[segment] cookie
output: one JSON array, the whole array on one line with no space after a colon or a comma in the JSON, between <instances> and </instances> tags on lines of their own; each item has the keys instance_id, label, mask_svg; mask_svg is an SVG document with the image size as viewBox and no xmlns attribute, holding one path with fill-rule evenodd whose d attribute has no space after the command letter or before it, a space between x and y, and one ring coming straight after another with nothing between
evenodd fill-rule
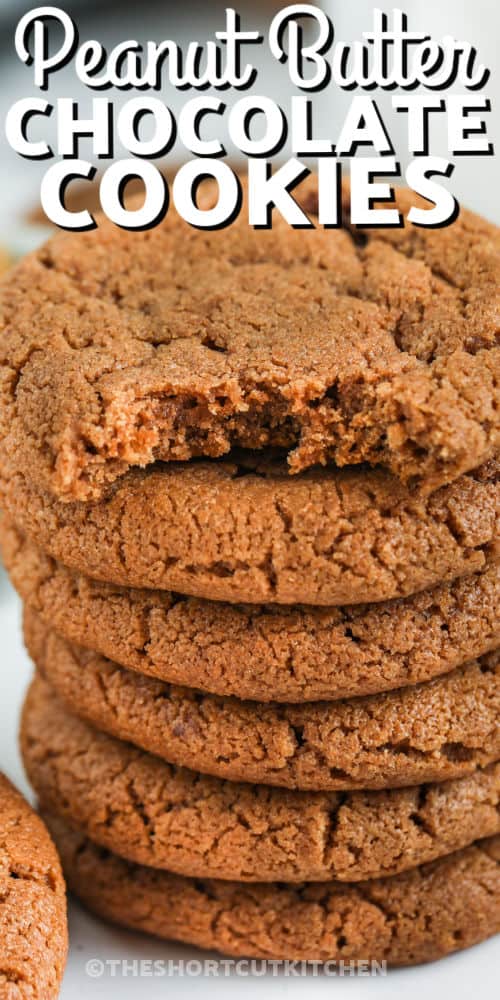
<instances>
[{"instance_id":1,"label":"cookie","mask_svg":"<svg viewBox=\"0 0 500 1000\"><path fill-rule=\"evenodd\" d=\"M3 1000L51 1000L58 996L67 954L67 928L65 883L56 849L44 824L20 794L4 776L0 773L0 995Z\"/></svg>"},{"instance_id":2,"label":"cookie","mask_svg":"<svg viewBox=\"0 0 500 1000\"><path fill-rule=\"evenodd\" d=\"M101 845L132 861L196 877L213 877L243 881L323 881L333 878L352 881L396 873L454 851L479 838L500 832L500 763L456 781L386 791L356 792L304 792L229 782L178 767L98 731L69 713L45 680L37 678L26 700L21 733L22 752L27 772L43 807L56 813Z\"/></svg>"},{"instance_id":3,"label":"cookie","mask_svg":"<svg viewBox=\"0 0 500 1000\"><path fill-rule=\"evenodd\" d=\"M264 701L298 702L363 695L427 681L500 646L500 564L489 564L483 571L404 599L375 605L334 608L259 606L237 606L182 597L165 591L138 591L101 583L66 568L33 544L6 517L0 520L0 542L4 563L23 601L66 638L98 652L124 666L159 679L222 695Z\"/></svg>"},{"instance_id":4,"label":"cookie","mask_svg":"<svg viewBox=\"0 0 500 1000\"><path fill-rule=\"evenodd\" d=\"M232 602L336 605L391 599L405 596L481 569L488 559L499 555L500 463L494 462L423 499L383 471L359 469L311 471L291 478L277 459L257 464L253 455L247 454L232 462L208 462L162 465L143 471L135 469L121 479L106 499L95 503L63 503L41 492L19 473L3 480L3 507L27 535L66 566L105 581L127 586L167 589L209 599Z\"/></svg>"},{"instance_id":5,"label":"cookie","mask_svg":"<svg viewBox=\"0 0 500 1000\"><path fill-rule=\"evenodd\" d=\"M27 647L40 672L74 713L99 729L173 763L225 779L307 790L335 790L391 788L461 777L500 758L500 652L423 685L357 699L292 706L254 703L221 698L170 685L129 671L95 653L65 641L46 627L34 612L25 613L24 631Z\"/></svg>"},{"instance_id":6,"label":"cookie","mask_svg":"<svg viewBox=\"0 0 500 1000\"><path fill-rule=\"evenodd\" d=\"M409 965L430 961L472 945L500 931L500 837L482 841L442 859L397 876L350 885L336 882L293 886L196 880L127 862L101 848L54 816L46 817L59 847L70 888L92 912L121 926L235 956L250 958L320 962L336 961L385 962L394 965Z\"/></svg>"},{"instance_id":7,"label":"cookie","mask_svg":"<svg viewBox=\"0 0 500 1000\"><path fill-rule=\"evenodd\" d=\"M10 267L12 262L10 256L7 251L3 246L0 246L0 273L4 272Z\"/></svg>"},{"instance_id":8,"label":"cookie","mask_svg":"<svg viewBox=\"0 0 500 1000\"><path fill-rule=\"evenodd\" d=\"M407 483L419 479L429 491L488 460L499 447L498 335L500 230L464 210L454 225L438 231L405 225L401 230L294 230L276 215L272 230L254 230L244 210L228 230L202 232L186 225L171 208L164 222L150 232L127 232L103 221L94 233L59 234L16 267L0 288L0 314L3 381L1 432L6 450L16 455L17 465L58 496L78 500L94 499L132 466L197 457L220 457L234 448L284 447L293 472L321 463L383 465ZM318 189L310 180L293 192L315 219ZM413 194L401 190L396 199L405 215Z\"/></svg>"}]
</instances>

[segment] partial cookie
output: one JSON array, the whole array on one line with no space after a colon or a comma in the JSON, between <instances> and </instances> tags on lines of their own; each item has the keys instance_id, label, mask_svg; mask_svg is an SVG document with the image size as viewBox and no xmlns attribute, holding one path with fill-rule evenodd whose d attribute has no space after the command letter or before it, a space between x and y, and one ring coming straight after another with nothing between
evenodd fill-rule
<instances>
[{"instance_id":1,"label":"partial cookie","mask_svg":"<svg viewBox=\"0 0 500 1000\"><path fill-rule=\"evenodd\" d=\"M0 273L4 272L10 267L12 262L10 256L4 247L0 245Z\"/></svg>"},{"instance_id":2,"label":"partial cookie","mask_svg":"<svg viewBox=\"0 0 500 1000\"><path fill-rule=\"evenodd\" d=\"M121 479L106 499L95 503L63 503L40 491L18 473L3 480L3 506L29 538L72 569L118 585L166 589L205 598L233 602L336 605L399 598L481 569L500 552L498 524L500 511L499 463L494 462L423 499L384 472L364 469L310 471L290 478L280 461L269 459L258 464L255 456L247 454L232 462L196 462L155 466L144 472L136 469Z\"/></svg>"},{"instance_id":3,"label":"partial cookie","mask_svg":"<svg viewBox=\"0 0 500 1000\"><path fill-rule=\"evenodd\" d=\"M100 844L133 861L196 877L212 877L250 881L322 881L333 878L352 881L396 873L464 847L478 838L500 833L500 763L452 782L386 791L356 792L303 792L229 782L170 765L156 757L102 733L70 714L46 682L38 677L30 689L24 709L21 738L25 768L44 808L56 813Z\"/></svg>"},{"instance_id":4,"label":"partial cookie","mask_svg":"<svg viewBox=\"0 0 500 1000\"><path fill-rule=\"evenodd\" d=\"M307 961L385 961L393 965L409 965L430 961L468 947L500 931L500 837L487 839L445 858L394 877L348 885L337 882L292 886L195 880L127 862L101 848L56 817L46 817L59 847L70 889L96 914L125 927L231 955L249 958Z\"/></svg>"},{"instance_id":5,"label":"partial cookie","mask_svg":"<svg viewBox=\"0 0 500 1000\"><path fill-rule=\"evenodd\" d=\"M298 702L363 695L427 681L500 646L500 564L488 565L483 571L402 600L372 605L331 608L260 606L238 606L189 598L163 591L141 591L100 583L66 568L29 541L9 520L0 518L0 542L5 565L23 601L63 636L145 675L222 695L265 701Z\"/></svg>"},{"instance_id":6,"label":"partial cookie","mask_svg":"<svg viewBox=\"0 0 500 1000\"><path fill-rule=\"evenodd\" d=\"M171 206L164 222L152 231L128 233L104 221L94 233L59 234L13 269L0 291L1 363L4 372L1 433L18 466L59 497L93 500L132 465L226 455L235 446L256 449L277 445L287 450L293 472L320 463L383 465L405 481L422 480L429 491L491 458L499 446L498 335L500 240L498 228L464 210L453 226L435 230L406 225L401 230L367 230L362 233L318 228L316 183L310 180L293 190L315 223L310 230L294 230L275 213L272 230L254 230L244 209L231 227L222 231L198 231L186 225ZM396 199L405 216L414 195L400 190Z\"/></svg>"},{"instance_id":7,"label":"partial cookie","mask_svg":"<svg viewBox=\"0 0 500 1000\"><path fill-rule=\"evenodd\" d=\"M0 773L0 997L4 1000L54 1000L58 995L67 956L67 928L65 883L56 849L44 824L20 794L4 776Z\"/></svg>"},{"instance_id":8,"label":"partial cookie","mask_svg":"<svg viewBox=\"0 0 500 1000\"><path fill-rule=\"evenodd\" d=\"M74 713L110 735L129 742L175 764L234 781L245 781L305 790L329 790L390 788L461 777L500 758L500 653L495 653L432 682L384 694L346 701L313 703L300 706L268 705L221 698L169 685L124 669L97 654L65 641L47 628L34 612L26 611L24 631L28 649L39 670Z\"/></svg>"}]
</instances>

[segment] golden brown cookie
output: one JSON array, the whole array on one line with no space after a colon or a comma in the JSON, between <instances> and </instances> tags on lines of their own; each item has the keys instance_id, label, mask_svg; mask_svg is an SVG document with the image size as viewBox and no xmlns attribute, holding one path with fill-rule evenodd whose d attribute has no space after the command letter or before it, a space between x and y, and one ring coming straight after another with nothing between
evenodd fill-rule
<instances>
[{"instance_id":1,"label":"golden brown cookie","mask_svg":"<svg viewBox=\"0 0 500 1000\"><path fill-rule=\"evenodd\" d=\"M34 611L25 612L24 634L28 649L39 670L72 712L101 730L175 764L234 781L245 781L305 790L337 790L391 788L461 777L500 758L500 652L430 682L385 694L335 702L322 702L296 706L242 702L232 698L219 698L186 688L175 687L127 670L93 652L65 641L47 628Z\"/></svg>"},{"instance_id":2,"label":"golden brown cookie","mask_svg":"<svg viewBox=\"0 0 500 1000\"><path fill-rule=\"evenodd\" d=\"M302 792L229 782L178 767L98 731L68 712L49 685L39 677L30 689L24 709L21 738L23 756L27 772L43 807L56 813L101 845L132 861L196 877L213 877L246 881L322 881L334 878L351 881L397 873L456 850L479 838L500 833L500 763L455 781L386 791L356 792Z\"/></svg>"},{"instance_id":3,"label":"golden brown cookie","mask_svg":"<svg viewBox=\"0 0 500 1000\"><path fill-rule=\"evenodd\" d=\"M196 462L155 466L145 471L133 469L116 484L106 499L93 503L63 503L40 491L19 473L3 480L3 507L27 535L66 566L105 581L128 586L167 589L196 596L232 602L336 605L399 598L481 569L500 552L498 524L500 511L499 463L492 462L424 499L382 471L361 469L311 471L290 478L279 460L260 461L247 453L234 462Z\"/></svg>"},{"instance_id":4,"label":"golden brown cookie","mask_svg":"<svg viewBox=\"0 0 500 1000\"><path fill-rule=\"evenodd\" d=\"M498 386L498 331L500 240L498 228L464 210L453 226L436 230L405 225L401 230L369 230L361 234L317 228L317 193L312 180L294 189L316 226L297 232L276 216L272 230L250 228L245 210L225 231L197 231L169 212L164 222L151 232L126 232L102 220L96 232L58 235L18 265L4 282L0 293L1 363L4 374L0 433L18 465L57 495L70 499L92 499L133 465L225 455L234 447L284 447L294 471L324 462L381 464L404 480L422 479L429 490L488 460L499 447ZM413 194L399 191L398 206L406 215Z\"/></svg>"},{"instance_id":5,"label":"golden brown cookie","mask_svg":"<svg viewBox=\"0 0 500 1000\"><path fill-rule=\"evenodd\" d=\"M65 885L57 852L48 832L43 823L20 794L4 776L0 773L0 997L4 1000L54 1000L58 995L66 960L67 948L67 926Z\"/></svg>"},{"instance_id":6,"label":"golden brown cookie","mask_svg":"<svg viewBox=\"0 0 500 1000\"><path fill-rule=\"evenodd\" d=\"M295 961L336 961L387 962L393 965L410 965L433 960L476 943L500 931L500 837L484 840L442 859L397 876L350 885L335 882L294 886L196 880L130 863L101 848L54 816L46 817L59 847L70 889L96 914L126 927L234 956Z\"/></svg>"},{"instance_id":7,"label":"golden brown cookie","mask_svg":"<svg viewBox=\"0 0 500 1000\"><path fill-rule=\"evenodd\" d=\"M375 605L330 608L262 606L238 606L187 598L165 591L141 591L105 584L67 569L28 540L9 520L0 518L0 543L5 565L23 601L63 636L127 667L162 680L219 694L263 701L297 702L358 696L427 681L500 646L500 564L489 564L483 571L407 598Z\"/></svg>"}]
</instances>

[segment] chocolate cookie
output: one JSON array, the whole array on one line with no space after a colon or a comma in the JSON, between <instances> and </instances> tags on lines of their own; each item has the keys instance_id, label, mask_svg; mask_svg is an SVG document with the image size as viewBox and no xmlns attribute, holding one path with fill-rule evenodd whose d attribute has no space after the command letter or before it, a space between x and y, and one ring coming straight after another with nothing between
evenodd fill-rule
<instances>
[{"instance_id":1,"label":"chocolate cookie","mask_svg":"<svg viewBox=\"0 0 500 1000\"><path fill-rule=\"evenodd\" d=\"M67 928L65 884L56 850L48 832L43 823L20 794L4 776L0 773L0 996L6 1000L53 1000L58 995L66 960L67 948Z\"/></svg>"},{"instance_id":2,"label":"chocolate cookie","mask_svg":"<svg viewBox=\"0 0 500 1000\"><path fill-rule=\"evenodd\" d=\"M336 961L385 962L394 965L410 965L433 960L476 943L500 931L500 837L484 840L442 859L396 876L349 885L336 882L293 886L196 880L128 862L101 848L55 816L46 817L59 846L70 888L95 914L126 927L235 956L280 960L320 962Z\"/></svg>"},{"instance_id":3,"label":"chocolate cookie","mask_svg":"<svg viewBox=\"0 0 500 1000\"><path fill-rule=\"evenodd\" d=\"M327 462L382 464L405 481L422 480L429 491L489 459L499 447L498 386L499 230L464 210L454 225L438 231L405 225L402 230L294 230L276 216L271 231L250 228L245 210L228 230L200 232L186 225L171 208L165 221L152 231L127 233L104 221L93 233L59 234L12 270L0 291L1 363L4 374L1 431L6 449L16 455L17 466L65 499L94 499L132 465L226 455L235 446L256 449L275 445L287 449L292 471ZM318 203L315 183L310 181L293 191L314 218ZM401 190L396 199L405 214L413 195Z\"/></svg>"},{"instance_id":4,"label":"chocolate cookie","mask_svg":"<svg viewBox=\"0 0 500 1000\"><path fill-rule=\"evenodd\" d=\"M426 684L349 701L311 703L304 706L268 705L214 697L135 674L92 652L65 641L46 627L33 611L25 614L24 632L28 650L41 673L62 698L72 712L108 734L127 741L170 762L233 781L246 781L306 790L328 790L392 788L460 777L500 758L500 652Z\"/></svg>"},{"instance_id":5,"label":"chocolate cookie","mask_svg":"<svg viewBox=\"0 0 500 1000\"><path fill-rule=\"evenodd\" d=\"M464 847L476 839L500 832L500 763L456 781L385 791L329 793L295 791L227 782L170 765L156 757L95 730L68 712L47 683L38 677L29 692L24 711L21 735L24 764L43 807L56 813L101 845L132 861L196 877L213 877L246 881L323 881L333 878L352 881L396 873Z\"/></svg>"},{"instance_id":6,"label":"chocolate cookie","mask_svg":"<svg viewBox=\"0 0 500 1000\"><path fill-rule=\"evenodd\" d=\"M498 553L500 500L499 463L494 462L423 499L384 472L362 469L310 471L291 478L280 462L268 460L257 465L255 456L246 454L234 462L196 462L155 466L144 472L135 469L121 479L106 499L95 503L63 503L40 491L19 473L3 480L3 507L28 536L67 566L107 582L134 587L165 588L196 596L233 602L335 605L400 598L480 569Z\"/></svg>"},{"instance_id":7,"label":"chocolate cookie","mask_svg":"<svg viewBox=\"0 0 500 1000\"><path fill-rule=\"evenodd\" d=\"M187 598L164 591L138 591L101 583L65 568L28 540L15 526L4 518L0 520L0 542L5 565L23 601L64 637L97 651L124 666L159 679L219 694L265 701L299 702L362 695L427 681L500 646L500 564L488 565L483 571L402 600L373 605L330 608L259 606L238 606Z\"/></svg>"}]
</instances>

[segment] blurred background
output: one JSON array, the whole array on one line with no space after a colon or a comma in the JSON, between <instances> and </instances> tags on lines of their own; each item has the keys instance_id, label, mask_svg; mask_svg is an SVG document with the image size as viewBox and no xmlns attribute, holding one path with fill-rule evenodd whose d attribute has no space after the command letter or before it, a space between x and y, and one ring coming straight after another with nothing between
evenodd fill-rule
<instances>
[{"instance_id":1,"label":"blurred background","mask_svg":"<svg viewBox=\"0 0 500 1000\"><path fill-rule=\"evenodd\" d=\"M181 0L135 0L70 0L60 5L77 19L81 40L97 38L108 48L129 37L139 40L171 38L183 46L193 39L203 42L225 23L225 3L218 0ZM500 32L500 4L495 0L408 0L400 5L408 15L410 29L426 31L439 38L447 34L469 41L479 49L479 59L491 68L492 76L486 89L494 110L487 116L490 139L500 149L500 126L496 100L499 92L498 39ZM16 255L32 248L47 235L47 227L40 224L39 185L48 163L22 159L8 147L2 127L0 167L0 240ZM35 94L30 69L20 62L14 51L14 30L19 17L32 6L28 0L0 0L0 115L3 122L8 108L17 99ZM500 224L500 192L497 157L458 157L450 185L461 202ZM352 41L372 26L374 4L365 0L321 0L320 5L332 16L337 40ZM253 92L270 95L286 109L293 91L285 68L275 62L264 45L249 48L249 58L258 66L259 76ZM314 128L317 135L333 139L353 94L330 88L314 96ZM49 100L68 95L79 101L82 117L90 115L92 95L76 80L71 63L52 77L47 96ZM241 15L243 28L265 31L274 13L287 4L269 0L239 0L235 7ZM406 116L391 111L391 94L377 93L377 101L395 145L397 157L403 166L409 159L406 147ZM446 135L441 115L431 115L432 152L446 156ZM30 125L30 137L53 138L55 124L41 117ZM191 94L166 87L160 95L176 112ZM178 145L169 155L168 167L184 157ZM113 94L117 108L132 95L129 91ZM376 6L390 15L396 2L379 2ZM82 144L81 155L92 160L90 144ZM240 96L226 93L220 95L229 104Z\"/></svg>"}]
</instances>

